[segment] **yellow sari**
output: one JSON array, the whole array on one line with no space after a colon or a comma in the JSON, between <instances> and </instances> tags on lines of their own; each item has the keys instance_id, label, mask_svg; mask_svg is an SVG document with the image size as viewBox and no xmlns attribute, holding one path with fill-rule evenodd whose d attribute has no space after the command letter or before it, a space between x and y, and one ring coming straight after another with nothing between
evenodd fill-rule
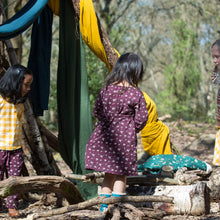
<instances>
[{"instance_id":1,"label":"yellow sari","mask_svg":"<svg viewBox=\"0 0 220 220\"><path fill-rule=\"evenodd\" d=\"M142 141L144 150L151 156L161 154L172 154L170 143L169 129L168 128L162 121L158 120L158 114L156 108L156 106L152 99L144 92L143 93L143 94L147 104L148 116L148 121L145 127L142 129L141 134Z\"/></svg>"}]
</instances>

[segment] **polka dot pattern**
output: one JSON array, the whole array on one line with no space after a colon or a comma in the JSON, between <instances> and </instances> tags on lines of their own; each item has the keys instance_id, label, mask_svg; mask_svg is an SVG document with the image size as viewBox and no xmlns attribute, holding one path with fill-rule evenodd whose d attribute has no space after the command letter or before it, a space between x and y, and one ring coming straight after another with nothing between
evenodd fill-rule
<instances>
[{"instance_id":1,"label":"polka dot pattern","mask_svg":"<svg viewBox=\"0 0 220 220\"><path fill-rule=\"evenodd\" d=\"M114 85L110 85L107 90L103 87L96 101L93 113L98 120L95 126L95 129L87 144L85 159L85 168L103 172L121 175L137 175L137 154L136 150L137 142L137 138L136 133L140 131L146 124L148 116L145 99L141 91L134 87L123 88L122 86Z\"/></svg>"},{"instance_id":2,"label":"polka dot pattern","mask_svg":"<svg viewBox=\"0 0 220 220\"><path fill-rule=\"evenodd\" d=\"M0 180L3 180L4 176L4 172L7 171L8 175L8 177L13 176L21 176L21 171L23 163L23 152L21 148L19 149L10 151L0 150ZM19 197L18 193L7 197L6 207L9 208L17 208ZM1 200L0 203L1 205Z\"/></svg>"}]
</instances>

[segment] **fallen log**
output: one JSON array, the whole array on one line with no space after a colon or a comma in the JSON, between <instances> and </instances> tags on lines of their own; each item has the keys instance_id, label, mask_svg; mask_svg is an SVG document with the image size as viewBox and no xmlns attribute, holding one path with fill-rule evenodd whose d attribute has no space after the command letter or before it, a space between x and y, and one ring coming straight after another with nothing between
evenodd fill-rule
<instances>
[{"instance_id":1,"label":"fallen log","mask_svg":"<svg viewBox=\"0 0 220 220\"><path fill-rule=\"evenodd\" d=\"M7 179L0 181L0 197L4 198L10 195L17 194L15 193L36 192L40 192L38 191L47 192L52 192L61 194L64 198L66 198L70 205L71 204L75 204L84 201L84 200L80 193L73 183L65 178L64 177L56 176L43 176L21 177L14 177L12 176Z\"/></svg>"},{"instance_id":2,"label":"fallen log","mask_svg":"<svg viewBox=\"0 0 220 220\"><path fill-rule=\"evenodd\" d=\"M210 191L210 198L211 202L220 202L220 167L218 166L213 168L213 171L211 175L208 180L209 181L204 181L206 182L208 187Z\"/></svg>"},{"instance_id":3,"label":"fallen log","mask_svg":"<svg viewBox=\"0 0 220 220\"><path fill-rule=\"evenodd\" d=\"M173 204L161 203L153 203L153 206L158 209L165 211L169 214L176 214L181 215L185 214L192 215L199 215L208 214L210 211L210 202L208 190L206 183L201 182L197 182L199 183L193 185L175 186L157 186L153 195L158 195L160 196L164 195L175 198L174 199L174 203Z\"/></svg>"}]
</instances>

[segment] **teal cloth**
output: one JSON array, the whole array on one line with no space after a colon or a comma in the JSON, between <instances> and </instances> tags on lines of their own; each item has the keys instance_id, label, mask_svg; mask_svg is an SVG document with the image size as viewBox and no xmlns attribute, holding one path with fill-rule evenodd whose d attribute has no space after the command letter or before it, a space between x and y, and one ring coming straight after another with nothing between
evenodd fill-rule
<instances>
[{"instance_id":1,"label":"teal cloth","mask_svg":"<svg viewBox=\"0 0 220 220\"><path fill-rule=\"evenodd\" d=\"M167 155L161 154L163 155L156 155L152 156L146 160L147 161L140 165L138 165L138 171L140 172L145 170L146 169L150 171L152 173L159 173L161 170L163 166L168 165L173 166L174 172L178 170L179 168L186 167L193 170L198 169L207 171L207 165L206 163L202 161L189 156L179 155Z\"/></svg>"},{"instance_id":2,"label":"teal cloth","mask_svg":"<svg viewBox=\"0 0 220 220\"><path fill-rule=\"evenodd\" d=\"M61 1L60 2L60 14L59 59L58 65L57 86L58 120L59 132L58 137L59 145L59 149L62 157L75 174L84 174L89 172L85 168L84 162L86 145L89 138L92 133L92 122L90 105L88 91L87 71L86 66L84 46L81 37L76 37L76 28L75 13L73 9L72 2L69 0ZM77 186L80 192L85 199L89 199L97 196L97 184L84 183L81 181L77 181Z\"/></svg>"},{"instance_id":3,"label":"teal cloth","mask_svg":"<svg viewBox=\"0 0 220 220\"><path fill-rule=\"evenodd\" d=\"M16 36L26 30L35 20L41 12L45 6L47 4L48 0L29 0L22 9L17 12L16 14L1 25L0 26L0 40L4 40L9 39Z\"/></svg>"}]
</instances>

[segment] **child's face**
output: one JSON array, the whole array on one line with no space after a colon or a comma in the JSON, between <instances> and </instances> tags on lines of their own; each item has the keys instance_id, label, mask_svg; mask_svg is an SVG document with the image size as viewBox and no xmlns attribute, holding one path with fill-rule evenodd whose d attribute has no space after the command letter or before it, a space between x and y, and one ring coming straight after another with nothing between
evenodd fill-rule
<instances>
[{"instance_id":1,"label":"child's face","mask_svg":"<svg viewBox=\"0 0 220 220\"><path fill-rule=\"evenodd\" d=\"M23 97L28 94L29 90L30 92L31 87L30 87L33 81L33 79L32 75L26 74L25 73L25 78L22 85L21 92L22 97Z\"/></svg>"},{"instance_id":2,"label":"child's face","mask_svg":"<svg viewBox=\"0 0 220 220\"><path fill-rule=\"evenodd\" d=\"M212 55L213 59L213 61L217 70L219 70L220 65L219 67L220 61L220 51L217 45L214 45L211 50Z\"/></svg>"}]
</instances>

